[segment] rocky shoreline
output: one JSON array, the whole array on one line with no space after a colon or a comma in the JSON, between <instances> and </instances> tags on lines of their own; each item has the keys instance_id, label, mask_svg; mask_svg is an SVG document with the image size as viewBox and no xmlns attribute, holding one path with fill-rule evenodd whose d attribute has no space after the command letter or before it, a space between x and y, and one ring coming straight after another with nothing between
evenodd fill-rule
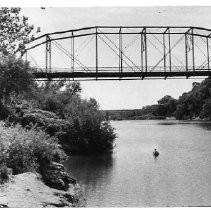
<instances>
[{"instance_id":1,"label":"rocky shoreline","mask_svg":"<svg viewBox=\"0 0 211 210\"><path fill-rule=\"evenodd\" d=\"M0 186L0 207L30 208L49 207L85 207L86 203L80 188L75 179L71 178L64 170L64 165L53 162L44 168L41 174L29 172L16 175L10 175L9 181L1 185ZM44 172L46 174L43 176Z\"/></svg>"}]
</instances>

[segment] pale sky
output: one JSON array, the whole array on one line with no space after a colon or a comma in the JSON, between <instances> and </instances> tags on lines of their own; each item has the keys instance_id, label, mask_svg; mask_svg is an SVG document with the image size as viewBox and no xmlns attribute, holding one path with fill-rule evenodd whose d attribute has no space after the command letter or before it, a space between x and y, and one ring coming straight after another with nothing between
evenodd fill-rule
<instances>
[{"instance_id":1,"label":"pale sky","mask_svg":"<svg viewBox=\"0 0 211 210\"><path fill-rule=\"evenodd\" d=\"M110 25L117 26L121 25L144 26L150 25L160 26L164 25L175 26L194 26L210 28L211 18L211 7L186 7L107 7L66 8L57 8L47 7L44 11L40 8L22 8L22 13L29 18L29 22L36 27L41 27L41 31L38 35L50 32L73 29L83 27L101 25ZM122 81L91 81L81 82L82 88L83 89L82 96L84 98L88 98L93 97L99 102L101 109L130 109L141 108L142 106L154 104L161 98L167 94L177 98L184 92L191 90L192 84L195 81L202 81L197 79L182 79L178 80L174 79L169 79L165 80L162 79L158 80Z\"/></svg>"}]
</instances>

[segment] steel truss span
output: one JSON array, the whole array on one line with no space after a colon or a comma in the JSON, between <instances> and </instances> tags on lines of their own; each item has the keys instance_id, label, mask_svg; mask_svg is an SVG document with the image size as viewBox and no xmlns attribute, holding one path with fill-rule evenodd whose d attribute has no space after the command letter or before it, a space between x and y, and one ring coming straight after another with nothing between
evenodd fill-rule
<instances>
[{"instance_id":1,"label":"steel truss span","mask_svg":"<svg viewBox=\"0 0 211 210\"><path fill-rule=\"evenodd\" d=\"M207 28L187 26L183 27L169 26L97 26L50 33L35 38L32 42L28 44L25 53L25 59L34 64L35 70L33 73L36 79L74 79L78 80L82 79L111 80L122 80L164 78L177 78L202 77L211 76L210 63L210 55L211 45L210 47L211 29L205 29ZM31 55L37 51L39 56L35 57ZM45 61L40 64L40 60Z\"/></svg>"}]
</instances>

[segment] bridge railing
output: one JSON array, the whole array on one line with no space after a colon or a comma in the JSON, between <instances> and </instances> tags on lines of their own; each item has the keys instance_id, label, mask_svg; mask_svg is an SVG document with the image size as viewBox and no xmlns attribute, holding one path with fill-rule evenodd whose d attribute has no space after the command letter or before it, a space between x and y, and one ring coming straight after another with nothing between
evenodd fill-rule
<instances>
[{"instance_id":1,"label":"bridge railing","mask_svg":"<svg viewBox=\"0 0 211 210\"><path fill-rule=\"evenodd\" d=\"M188 66L188 68L187 68L183 66L166 66L166 68L165 68L162 66L157 66L156 68L153 66L147 66L147 71L145 67L144 66L143 70L141 66L131 66L129 67L122 67L122 69L121 69L118 67L98 67L98 73L115 72L177 72L194 71L201 71L199 70L205 71L209 71L211 70L206 67L208 66L193 66ZM73 69L66 67L67 68L53 67L51 68L51 72L69 72L67 73L74 72L92 73L96 73L96 67L90 67L84 68L80 67L76 67ZM39 72L46 72L46 69L44 68L37 68L36 71Z\"/></svg>"}]
</instances>

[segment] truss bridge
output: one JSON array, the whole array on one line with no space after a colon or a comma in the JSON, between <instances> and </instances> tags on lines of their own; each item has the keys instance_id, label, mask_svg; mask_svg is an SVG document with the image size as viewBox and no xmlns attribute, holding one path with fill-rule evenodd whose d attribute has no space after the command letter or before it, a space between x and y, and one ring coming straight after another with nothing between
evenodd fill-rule
<instances>
[{"instance_id":1,"label":"truss bridge","mask_svg":"<svg viewBox=\"0 0 211 210\"><path fill-rule=\"evenodd\" d=\"M25 59L29 61L35 68L34 75L37 80L58 80L62 79L85 80L135 80L139 79L170 78L206 77L211 75L210 64L211 66L211 29L197 27L155 26L97 26L50 33L38 37L28 44L25 53Z\"/></svg>"}]
</instances>

